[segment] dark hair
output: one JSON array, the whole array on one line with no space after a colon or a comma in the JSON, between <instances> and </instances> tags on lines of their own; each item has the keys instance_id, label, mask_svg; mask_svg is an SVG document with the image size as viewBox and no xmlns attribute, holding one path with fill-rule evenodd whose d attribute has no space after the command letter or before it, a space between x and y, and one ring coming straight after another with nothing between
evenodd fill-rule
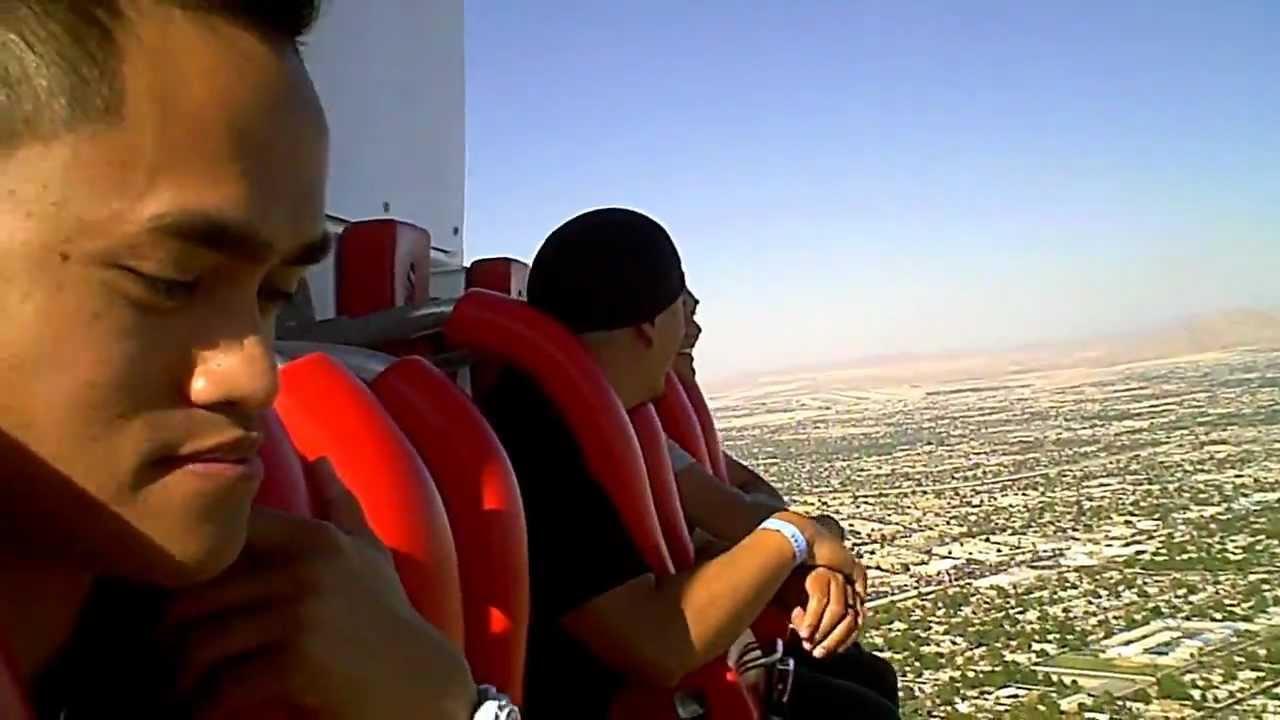
<instances>
[{"instance_id":1,"label":"dark hair","mask_svg":"<svg viewBox=\"0 0 1280 720\"><path fill-rule=\"evenodd\" d=\"M0 150L24 143L52 138L80 126L118 119L123 107L124 90L120 67L118 29L127 19L128 5L157 4L221 17L270 38L295 44L310 28L318 17L321 0L4 0L0 16Z\"/></svg>"}]
</instances>

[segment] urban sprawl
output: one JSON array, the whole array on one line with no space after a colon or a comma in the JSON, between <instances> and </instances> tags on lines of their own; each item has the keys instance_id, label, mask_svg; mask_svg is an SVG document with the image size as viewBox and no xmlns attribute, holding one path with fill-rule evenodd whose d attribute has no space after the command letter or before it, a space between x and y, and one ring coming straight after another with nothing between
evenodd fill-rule
<instances>
[{"instance_id":1,"label":"urban sprawl","mask_svg":"<svg viewBox=\"0 0 1280 720\"><path fill-rule=\"evenodd\" d=\"M764 383L713 398L727 449L767 474L802 511L830 513L843 523L869 569L873 613L863 642L895 663L902 680L905 718L1280 718L1280 353L1247 349L1097 370L1060 371L929 386L865 387L838 377L827 383Z\"/></svg>"}]
</instances>

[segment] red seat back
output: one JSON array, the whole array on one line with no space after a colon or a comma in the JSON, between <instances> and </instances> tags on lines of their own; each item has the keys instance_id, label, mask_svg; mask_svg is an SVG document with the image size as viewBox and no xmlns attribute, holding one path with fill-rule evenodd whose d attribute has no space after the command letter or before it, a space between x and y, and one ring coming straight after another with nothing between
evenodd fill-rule
<instances>
[{"instance_id":1,"label":"red seat back","mask_svg":"<svg viewBox=\"0 0 1280 720\"><path fill-rule=\"evenodd\" d=\"M467 289L480 289L489 290L515 299L524 300L527 295L527 283L530 266L525 262L512 258L496 257L474 260L467 269L466 282Z\"/></svg>"},{"instance_id":2,"label":"red seat back","mask_svg":"<svg viewBox=\"0 0 1280 720\"><path fill-rule=\"evenodd\" d=\"M510 258L499 257L475 260L467 269L466 285L468 289L488 290L518 300L525 300L527 296L527 280L530 266L522 261ZM482 398L487 391L495 385L502 373L502 364L481 358L473 359L470 370L471 395L477 399Z\"/></svg>"},{"instance_id":3,"label":"red seat back","mask_svg":"<svg viewBox=\"0 0 1280 720\"><path fill-rule=\"evenodd\" d=\"M455 550L447 516L431 478L418 455L367 387L334 359L321 354L312 354L284 365L280 374L280 392L274 406L293 444L307 461L327 457L340 478L361 504L372 529L392 552L403 585L418 612L461 648L464 643L460 585Z\"/></svg>"},{"instance_id":4,"label":"red seat back","mask_svg":"<svg viewBox=\"0 0 1280 720\"><path fill-rule=\"evenodd\" d=\"M654 404L663 429L670 438L710 472L715 472L714 467L709 459L708 448L699 420L682 387L675 373L669 371L666 378L664 393Z\"/></svg>"},{"instance_id":5,"label":"red seat back","mask_svg":"<svg viewBox=\"0 0 1280 720\"><path fill-rule=\"evenodd\" d=\"M518 702L522 697L525 651L529 613L527 539L522 502L511 465L496 436L478 410L451 380L422 357L398 359L372 382L370 387L419 453L434 478L453 528L461 579L466 637L466 654L476 680L500 688Z\"/></svg>"},{"instance_id":6,"label":"red seat back","mask_svg":"<svg viewBox=\"0 0 1280 720\"><path fill-rule=\"evenodd\" d=\"M714 420L704 395L696 381L692 379L685 380L681 378L681 384L699 422L704 439L707 445L707 452L714 474L725 482L729 482L727 467L719 434L715 426Z\"/></svg>"},{"instance_id":7,"label":"red seat back","mask_svg":"<svg viewBox=\"0 0 1280 720\"><path fill-rule=\"evenodd\" d=\"M390 219L370 219L350 223L342 232L335 250L336 311L338 315L354 317L406 305L424 304L429 298L431 238L427 230L407 222Z\"/></svg>"},{"instance_id":8,"label":"red seat back","mask_svg":"<svg viewBox=\"0 0 1280 720\"><path fill-rule=\"evenodd\" d=\"M695 562L693 545L688 533L668 452L667 437L651 404L645 404L632 409L629 414L645 462L656 510L677 572L692 568ZM752 718L758 716L759 711L755 701L742 685L735 673L722 658L708 664L683 680L679 688L697 691L704 699L709 718ZM615 704L612 720L672 718L675 710L669 692L650 688L634 688Z\"/></svg>"},{"instance_id":9,"label":"red seat back","mask_svg":"<svg viewBox=\"0 0 1280 720\"><path fill-rule=\"evenodd\" d=\"M460 299L444 330L448 341L457 347L484 354L532 377L556 406L580 445L589 471L601 483L649 568L659 576L676 572L655 504L653 484L661 488L658 502L668 520L682 517L662 433L652 409L637 414L658 478L652 485L634 428L605 377L578 340L550 318L526 304L487 290L470 290ZM730 668L718 660L687 679L690 687L695 687L706 697L713 720L753 720L760 716L757 708ZM665 720L677 717L670 689L634 688L625 692L613 708L612 718ZM692 565L692 548L685 530L683 551L677 550L681 565Z\"/></svg>"},{"instance_id":10,"label":"red seat back","mask_svg":"<svg viewBox=\"0 0 1280 720\"><path fill-rule=\"evenodd\" d=\"M728 483L728 475L724 456L709 408L696 382L682 383L674 372L668 372L665 394L657 404L665 431L683 448L724 482ZM765 608L753 624L752 629L757 639L762 642L785 639L790 631L790 620L787 612L771 606ZM696 451L701 443L701 455ZM719 461L708 462L709 457ZM696 403L691 400L690 391Z\"/></svg>"},{"instance_id":11,"label":"red seat back","mask_svg":"<svg viewBox=\"0 0 1280 720\"><path fill-rule=\"evenodd\" d=\"M678 572L692 568L694 561L694 549L684 517L670 461L665 434L652 405L647 403L630 410L629 415L645 463L656 513L674 568Z\"/></svg>"},{"instance_id":12,"label":"red seat back","mask_svg":"<svg viewBox=\"0 0 1280 720\"><path fill-rule=\"evenodd\" d=\"M655 572L672 573L672 565L655 512L645 467L628 418L611 387L579 341L552 319L526 304L486 290L469 290L457 303L443 330L450 345L486 356L531 376L557 408L578 441L592 476L600 480L647 565Z\"/></svg>"}]
</instances>

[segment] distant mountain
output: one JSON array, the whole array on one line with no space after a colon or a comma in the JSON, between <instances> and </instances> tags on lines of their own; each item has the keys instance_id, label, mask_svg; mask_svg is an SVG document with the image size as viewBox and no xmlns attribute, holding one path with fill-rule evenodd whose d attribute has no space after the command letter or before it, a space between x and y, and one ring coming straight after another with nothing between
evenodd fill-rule
<instances>
[{"instance_id":1,"label":"distant mountain","mask_svg":"<svg viewBox=\"0 0 1280 720\"><path fill-rule=\"evenodd\" d=\"M827 387L875 387L983 380L1011 375L1077 369L1098 369L1140 362L1147 362L1243 348L1263 348L1280 350L1280 311L1246 309L1199 315L1139 332L1108 335L1089 339L1040 344L999 352L965 352L938 354L905 354L870 357L839 364L758 374L710 384L714 391L734 390L763 385L795 385L797 390Z\"/></svg>"}]
</instances>

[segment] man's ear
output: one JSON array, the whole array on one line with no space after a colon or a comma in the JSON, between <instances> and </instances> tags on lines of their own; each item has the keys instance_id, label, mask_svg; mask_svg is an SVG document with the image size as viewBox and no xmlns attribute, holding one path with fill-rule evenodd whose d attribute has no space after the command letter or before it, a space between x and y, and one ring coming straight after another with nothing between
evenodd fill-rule
<instances>
[{"instance_id":1,"label":"man's ear","mask_svg":"<svg viewBox=\"0 0 1280 720\"><path fill-rule=\"evenodd\" d=\"M633 330L641 342L647 347L653 347L655 343L656 333L656 321L651 321L633 326Z\"/></svg>"}]
</instances>

